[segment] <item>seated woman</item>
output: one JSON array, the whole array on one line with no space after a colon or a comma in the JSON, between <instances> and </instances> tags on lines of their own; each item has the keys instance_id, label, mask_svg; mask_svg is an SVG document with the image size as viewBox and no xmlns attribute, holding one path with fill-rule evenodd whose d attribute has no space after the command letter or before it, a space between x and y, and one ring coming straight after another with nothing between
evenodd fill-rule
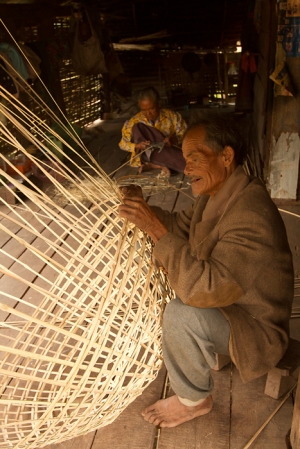
<instances>
[{"instance_id":1,"label":"seated woman","mask_svg":"<svg viewBox=\"0 0 300 449\"><path fill-rule=\"evenodd\" d=\"M139 93L138 100L140 111L124 124L122 131L122 138L119 145L122 150L131 152L131 166L140 167L140 172L153 169L161 168L168 176L172 170L183 173L185 166L185 161L183 157L181 149L177 146L171 146L181 144L187 125L179 113L166 109L160 109L159 103L160 99L158 92L152 86L144 89ZM153 148L153 143L164 142L164 149ZM152 145L152 149L146 149Z\"/></svg>"}]
</instances>

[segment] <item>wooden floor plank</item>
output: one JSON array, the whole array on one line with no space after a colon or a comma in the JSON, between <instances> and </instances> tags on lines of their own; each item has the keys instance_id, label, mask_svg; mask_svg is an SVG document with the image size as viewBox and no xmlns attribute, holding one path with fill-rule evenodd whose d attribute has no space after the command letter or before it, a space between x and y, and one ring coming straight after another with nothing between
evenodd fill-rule
<instances>
[{"instance_id":1,"label":"wooden floor plank","mask_svg":"<svg viewBox=\"0 0 300 449\"><path fill-rule=\"evenodd\" d=\"M186 175L183 179L182 184L179 186L181 190L179 193L174 209L174 212L178 212L185 209L191 204L195 201L195 197L193 197L192 190L190 184L190 180Z\"/></svg>"},{"instance_id":2,"label":"wooden floor plank","mask_svg":"<svg viewBox=\"0 0 300 449\"><path fill-rule=\"evenodd\" d=\"M214 404L211 412L204 416L200 417L174 428L168 429L162 429L161 436L159 442L159 449L229 449L230 412L230 388L231 366L229 365L222 370L217 372L212 372L215 385L213 395Z\"/></svg>"},{"instance_id":3,"label":"wooden floor plank","mask_svg":"<svg viewBox=\"0 0 300 449\"><path fill-rule=\"evenodd\" d=\"M15 262L10 266L10 271L29 282L33 282L36 276L36 273L42 273L47 264L42 260L31 252L30 250L26 249L20 256L18 260L29 266L33 271L29 270L19 262ZM47 255L54 258L55 251L42 239L44 238L54 242L57 238L55 234L60 236L64 234L66 230L62 225L54 221L49 228L45 228L41 233L41 237L37 238L32 242L32 246L39 249L44 254L47 250ZM28 288L25 283L6 275L1 277L0 282L0 291L4 293L11 293L18 298L22 298ZM47 279L50 281L54 281L58 275L57 271L47 265ZM1 302L10 306L11 307L16 307L17 302L13 303L13 300L1 295ZM73 213L74 217L80 216L80 211L72 207L67 206L68 211ZM0 311L0 320L5 320L9 314L4 311ZM18 309L24 311L30 307L23 304L19 304ZM74 238L70 235L65 237L66 243L73 242Z\"/></svg>"},{"instance_id":4,"label":"wooden floor plank","mask_svg":"<svg viewBox=\"0 0 300 449\"><path fill-rule=\"evenodd\" d=\"M10 208L4 204L3 205L0 201L0 213L3 214L8 214L10 212ZM0 222L3 218L2 215L0 215Z\"/></svg>"},{"instance_id":5,"label":"wooden floor plank","mask_svg":"<svg viewBox=\"0 0 300 449\"><path fill-rule=\"evenodd\" d=\"M11 256L17 258L21 256L26 250L25 246L22 245L17 241L6 234L6 243L2 245L2 250ZM30 244L31 244L35 241L37 237L30 231L20 227L15 233L19 238ZM37 222L39 221L34 218L31 213L28 217L31 226L34 226L35 230L41 233L45 226L45 224L49 225L52 219L43 217L43 223ZM1 263L5 268L9 269L13 264L12 258L1 253ZM9 225L7 229L11 230L11 225ZM38 208L36 212L41 211ZM3 274L1 272L0 277L1 278ZM14 214L10 214L11 218ZM15 217L17 219L19 218Z\"/></svg>"},{"instance_id":6,"label":"wooden floor plank","mask_svg":"<svg viewBox=\"0 0 300 449\"><path fill-rule=\"evenodd\" d=\"M239 449L243 448L269 416L279 403L280 399L276 400L264 395L264 390L266 375L245 384L241 380L239 373L235 368L233 372L232 387L232 417L230 441L230 449ZM292 400L290 397L285 404L275 416L251 446L251 449L281 449L285 448L285 437L291 426L292 416Z\"/></svg>"},{"instance_id":7,"label":"wooden floor plank","mask_svg":"<svg viewBox=\"0 0 300 449\"><path fill-rule=\"evenodd\" d=\"M142 410L147 406L155 402L160 398L162 393L165 374L164 368L159 372L158 376L133 403L129 405L123 413L111 424L98 430L93 444L92 449L152 449L154 439L156 432L156 428L143 420L141 414Z\"/></svg>"},{"instance_id":8,"label":"wooden floor plank","mask_svg":"<svg viewBox=\"0 0 300 449\"><path fill-rule=\"evenodd\" d=\"M171 187L173 186L177 187L182 182L184 175L182 174L177 174L169 178L169 182L171 186L170 188L165 190L152 192L147 204L158 206L170 212L172 212L175 204L177 200L179 194L178 190Z\"/></svg>"},{"instance_id":9,"label":"wooden floor plank","mask_svg":"<svg viewBox=\"0 0 300 449\"><path fill-rule=\"evenodd\" d=\"M132 167L127 163L125 164L126 160L120 168L118 168L118 169L112 177L114 179L117 181L124 176L134 175L138 175L139 167ZM126 161L128 162L130 161Z\"/></svg>"},{"instance_id":10,"label":"wooden floor plank","mask_svg":"<svg viewBox=\"0 0 300 449\"><path fill-rule=\"evenodd\" d=\"M91 143L89 147L96 160L104 171L109 175L113 172L125 162L129 158L129 153L120 149L119 146L119 142L121 139L121 132L111 133L103 140L102 134L97 140L98 144Z\"/></svg>"},{"instance_id":11,"label":"wooden floor plank","mask_svg":"<svg viewBox=\"0 0 300 449\"><path fill-rule=\"evenodd\" d=\"M91 449L92 447L95 436L96 430L85 435L67 440L61 443L53 444L45 446L45 449Z\"/></svg>"},{"instance_id":12,"label":"wooden floor plank","mask_svg":"<svg viewBox=\"0 0 300 449\"><path fill-rule=\"evenodd\" d=\"M14 223L14 222L10 220L10 217L14 218L14 216L13 212L10 212L7 216L7 218L3 218L1 221L1 226L2 226L8 229L13 233L16 234L20 231L21 227L18 223ZM11 237L3 230L1 228L0 233L0 247L4 246L8 241ZM29 212L27 212L28 216L28 218L30 214L32 218L32 214Z\"/></svg>"}]
</instances>

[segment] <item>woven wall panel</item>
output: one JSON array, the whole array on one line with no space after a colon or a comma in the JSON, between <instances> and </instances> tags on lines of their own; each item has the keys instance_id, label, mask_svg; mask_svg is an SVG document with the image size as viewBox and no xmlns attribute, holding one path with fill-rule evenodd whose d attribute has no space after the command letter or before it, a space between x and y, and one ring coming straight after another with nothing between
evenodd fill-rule
<instances>
[{"instance_id":1,"label":"woven wall panel","mask_svg":"<svg viewBox=\"0 0 300 449\"><path fill-rule=\"evenodd\" d=\"M82 126L92 122L100 117L102 104L101 97L102 81L101 76L81 76L74 73L72 65L71 56L73 34L70 33L71 21L70 17L55 17L53 20L53 37L48 43L53 51L55 48L55 57L50 52L50 58L61 84L62 101L65 106L65 111L67 119L72 123ZM42 29L36 25L19 27L17 38L19 42L35 42L41 40ZM20 100L31 110L38 116L46 119L43 106L32 102L29 96L21 93ZM2 26L0 29L0 42L11 42L11 38ZM14 149L2 139L0 137L0 152L8 152ZM25 145L24 139L19 134L13 125L8 124L11 130L17 137ZM48 94L41 95L41 83L36 88L39 95L46 99Z\"/></svg>"}]
</instances>

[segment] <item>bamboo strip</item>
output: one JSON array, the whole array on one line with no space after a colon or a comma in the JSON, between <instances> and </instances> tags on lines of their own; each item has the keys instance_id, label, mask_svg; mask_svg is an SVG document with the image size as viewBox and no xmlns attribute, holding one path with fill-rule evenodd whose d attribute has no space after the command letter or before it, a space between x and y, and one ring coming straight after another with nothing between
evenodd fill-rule
<instances>
[{"instance_id":1,"label":"bamboo strip","mask_svg":"<svg viewBox=\"0 0 300 449\"><path fill-rule=\"evenodd\" d=\"M0 103L1 112L7 119L10 127L0 123L0 140L26 156L51 183L51 189L38 188L22 173L17 177L0 170L2 187L9 189L18 202L17 206L8 204L4 199L0 199L8 214L1 213L0 232L19 249L14 256L4 245L1 249L0 308L0 419L1 423L0 448L33 449L81 435L113 421L143 390L156 376L162 364L161 341L161 319L164 303L174 296L164 275L152 265L152 242L138 229L118 217L118 209L122 196L118 186L99 166L79 138L72 134L64 122L56 116L22 79L16 82L25 89L24 93L48 113L48 120L44 122L4 89L0 88L0 98L6 99L7 105ZM37 148L46 160L40 160L20 143L10 126L15 127L26 140ZM72 140L72 144L66 142L48 125L57 122ZM52 142L51 136L57 138L68 150L68 155L63 151L64 161L59 160L62 153L61 147ZM15 165L4 153L0 157L12 170ZM81 167L83 162L89 172ZM49 150L50 143L55 152Z\"/></svg>"},{"instance_id":2,"label":"bamboo strip","mask_svg":"<svg viewBox=\"0 0 300 449\"><path fill-rule=\"evenodd\" d=\"M244 447L243 449L248 449L260 434L271 420L284 404L290 396L292 392L296 387L298 382L288 391L282 400L271 414L267 419L257 431Z\"/></svg>"},{"instance_id":3,"label":"bamboo strip","mask_svg":"<svg viewBox=\"0 0 300 449\"><path fill-rule=\"evenodd\" d=\"M284 209L279 208L278 209L280 212L284 212L285 213L299 218L300 216L300 215L286 210Z\"/></svg>"}]
</instances>

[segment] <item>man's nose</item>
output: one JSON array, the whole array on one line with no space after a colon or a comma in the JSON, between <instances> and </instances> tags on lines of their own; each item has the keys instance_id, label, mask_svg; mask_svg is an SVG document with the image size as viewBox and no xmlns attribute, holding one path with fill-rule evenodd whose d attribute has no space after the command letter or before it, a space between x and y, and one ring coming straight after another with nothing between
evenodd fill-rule
<instances>
[{"instance_id":1,"label":"man's nose","mask_svg":"<svg viewBox=\"0 0 300 449\"><path fill-rule=\"evenodd\" d=\"M184 174L188 176L191 174L191 170L189 166L188 165L187 163L184 169Z\"/></svg>"},{"instance_id":2,"label":"man's nose","mask_svg":"<svg viewBox=\"0 0 300 449\"><path fill-rule=\"evenodd\" d=\"M188 176L191 174L192 170L192 168L191 163L187 162L186 161L186 165L184 170L184 174Z\"/></svg>"}]
</instances>

